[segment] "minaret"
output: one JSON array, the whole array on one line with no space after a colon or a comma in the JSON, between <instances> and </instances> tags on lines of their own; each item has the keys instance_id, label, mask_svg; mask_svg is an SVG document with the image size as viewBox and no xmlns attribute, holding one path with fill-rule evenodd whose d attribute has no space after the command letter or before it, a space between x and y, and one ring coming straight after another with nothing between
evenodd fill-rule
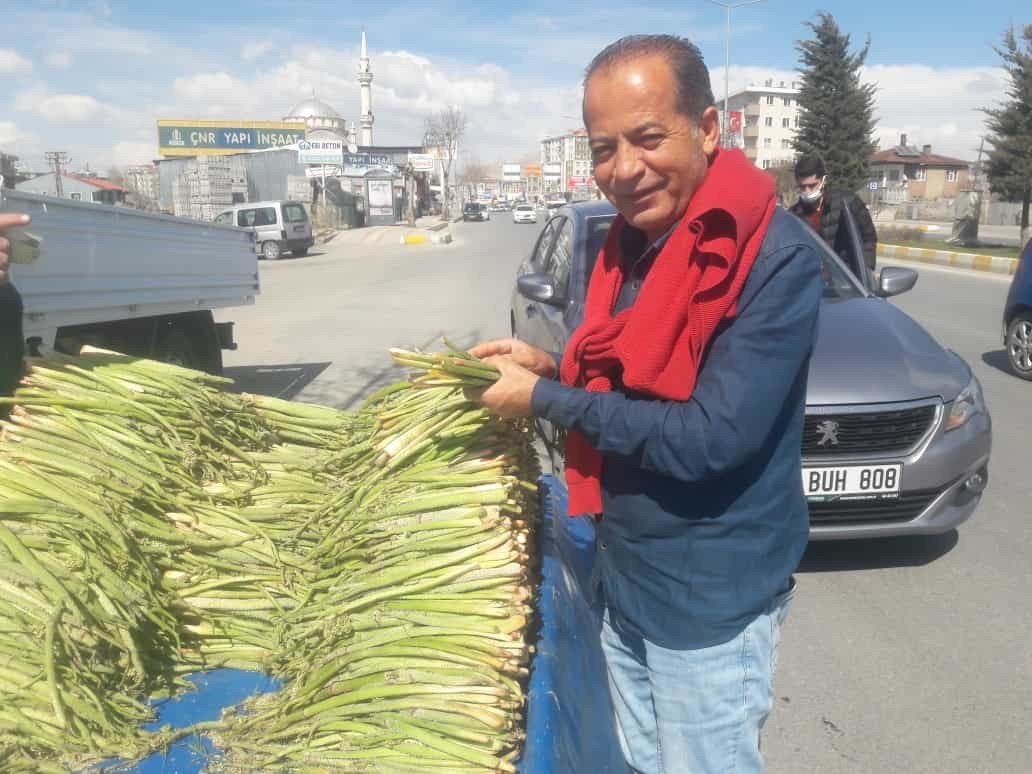
<instances>
[{"instance_id":1,"label":"minaret","mask_svg":"<svg viewBox=\"0 0 1032 774\"><path fill-rule=\"evenodd\" d=\"M363 30L361 41L361 52L358 76L361 92L361 114L360 118L361 132L361 145L370 147L373 143L372 128L374 121L372 110L371 85L373 77L370 67L370 61L367 53L366 36Z\"/></svg>"}]
</instances>

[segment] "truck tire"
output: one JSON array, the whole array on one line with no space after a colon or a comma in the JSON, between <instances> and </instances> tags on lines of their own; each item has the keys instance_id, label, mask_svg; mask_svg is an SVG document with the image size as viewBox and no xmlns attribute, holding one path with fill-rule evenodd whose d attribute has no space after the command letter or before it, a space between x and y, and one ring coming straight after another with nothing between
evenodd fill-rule
<instances>
[{"instance_id":1,"label":"truck tire","mask_svg":"<svg viewBox=\"0 0 1032 774\"><path fill-rule=\"evenodd\" d=\"M274 261L279 259L282 254L281 248L278 242L272 241L267 241L262 243L261 249L262 255L266 260Z\"/></svg>"},{"instance_id":2,"label":"truck tire","mask_svg":"<svg viewBox=\"0 0 1032 774\"><path fill-rule=\"evenodd\" d=\"M156 359L193 369L218 375L222 373L222 355L213 319L210 310L171 316L159 322L160 330L152 355Z\"/></svg>"}]
</instances>

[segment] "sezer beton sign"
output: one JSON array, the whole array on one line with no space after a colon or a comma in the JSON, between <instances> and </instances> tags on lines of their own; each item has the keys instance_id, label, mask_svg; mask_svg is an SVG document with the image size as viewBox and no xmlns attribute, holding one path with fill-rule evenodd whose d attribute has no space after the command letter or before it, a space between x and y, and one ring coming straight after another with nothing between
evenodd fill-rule
<instances>
[{"instance_id":1,"label":"sezer beton sign","mask_svg":"<svg viewBox=\"0 0 1032 774\"><path fill-rule=\"evenodd\" d=\"M236 121L181 120L158 120L159 153L164 156L221 155L293 145L305 139L306 129L305 122Z\"/></svg>"}]
</instances>

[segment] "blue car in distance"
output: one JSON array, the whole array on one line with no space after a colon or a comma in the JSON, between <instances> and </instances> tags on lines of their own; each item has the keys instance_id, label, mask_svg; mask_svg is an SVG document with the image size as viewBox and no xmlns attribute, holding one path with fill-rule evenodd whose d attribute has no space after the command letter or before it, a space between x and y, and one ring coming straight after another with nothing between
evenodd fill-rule
<instances>
[{"instance_id":1,"label":"blue car in distance","mask_svg":"<svg viewBox=\"0 0 1032 774\"><path fill-rule=\"evenodd\" d=\"M1003 322L1003 339L1011 369L1015 375L1027 380L1032 380L1032 239L1025 247L1012 281L1004 309Z\"/></svg>"}]
</instances>

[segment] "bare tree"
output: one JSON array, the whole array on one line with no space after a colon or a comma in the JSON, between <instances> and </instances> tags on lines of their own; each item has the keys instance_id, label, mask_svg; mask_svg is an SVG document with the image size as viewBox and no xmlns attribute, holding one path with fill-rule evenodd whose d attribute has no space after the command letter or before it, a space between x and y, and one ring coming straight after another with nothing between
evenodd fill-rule
<instances>
[{"instance_id":1,"label":"bare tree","mask_svg":"<svg viewBox=\"0 0 1032 774\"><path fill-rule=\"evenodd\" d=\"M442 215L446 220L450 214L450 187L452 165L457 155L459 146L467 128L468 120L462 110L454 106L449 106L425 119L424 146L437 151L436 155L442 162Z\"/></svg>"}]
</instances>

